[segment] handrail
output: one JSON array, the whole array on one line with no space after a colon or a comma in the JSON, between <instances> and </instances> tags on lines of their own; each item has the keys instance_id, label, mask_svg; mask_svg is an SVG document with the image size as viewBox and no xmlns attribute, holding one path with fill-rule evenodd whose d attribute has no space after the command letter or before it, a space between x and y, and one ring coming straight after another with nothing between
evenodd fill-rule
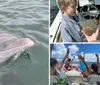
<instances>
[{"instance_id":1,"label":"handrail","mask_svg":"<svg viewBox=\"0 0 100 85\"><path fill-rule=\"evenodd\" d=\"M60 22L60 18L61 14L60 11L59 11L51 26L49 29L50 42L51 43L57 41L56 38L57 40L57 35L59 31Z\"/></svg>"}]
</instances>

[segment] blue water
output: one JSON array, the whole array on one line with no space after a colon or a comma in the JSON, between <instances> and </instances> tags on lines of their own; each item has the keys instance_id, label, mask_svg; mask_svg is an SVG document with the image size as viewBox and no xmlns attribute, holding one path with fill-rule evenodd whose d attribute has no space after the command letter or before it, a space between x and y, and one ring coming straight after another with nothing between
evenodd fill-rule
<instances>
[{"instance_id":1,"label":"blue water","mask_svg":"<svg viewBox=\"0 0 100 85\"><path fill-rule=\"evenodd\" d=\"M0 85L48 85L48 42L48 28L49 10L48 12L49 6L49 1L47 0L0 0L0 33L6 33L11 34L19 38L26 38L26 37L31 39L34 41L35 45L27 50L26 51L26 52L21 55L16 61L9 61L4 67L3 65L0 71Z\"/></svg>"}]
</instances>

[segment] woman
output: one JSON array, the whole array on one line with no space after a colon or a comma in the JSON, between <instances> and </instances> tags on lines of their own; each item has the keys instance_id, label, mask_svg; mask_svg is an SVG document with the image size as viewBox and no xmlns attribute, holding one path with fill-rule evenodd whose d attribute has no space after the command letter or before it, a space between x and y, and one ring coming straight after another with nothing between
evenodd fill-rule
<instances>
[{"instance_id":1,"label":"woman","mask_svg":"<svg viewBox=\"0 0 100 85\"><path fill-rule=\"evenodd\" d=\"M72 60L70 58L67 60L63 69L65 69L65 71L72 69L71 68L71 64L75 57L75 55Z\"/></svg>"},{"instance_id":2,"label":"woman","mask_svg":"<svg viewBox=\"0 0 100 85\"><path fill-rule=\"evenodd\" d=\"M99 75L98 69L99 69L98 65L99 61L98 63L99 59L99 55L97 54L95 54L97 58L97 63L95 63L91 64L91 69L90 69L84 60L84 57L83 59L81 55L78 55L83 62L86 67L88 73L87 77L87 81L89 79L90 75ZM99 85L100 85L100 83L98 82L96 83Z\"/></svg>"},{"instance_id":3,"label":"woman","mask_svg":"<svg viewBox=\"0 0 100 85\"><path fill-rule=\"evenodd\" d=\"M69 48L66 53L65 58L64 56L62 60L58 65L58 61L54 58L51 58L50 61L50 75L55 75L56 71L55 67L56 68L59 70L61 70L62 66L63 68L64 61L68 58L69 52Z\"/></svg>"}]
</instances>

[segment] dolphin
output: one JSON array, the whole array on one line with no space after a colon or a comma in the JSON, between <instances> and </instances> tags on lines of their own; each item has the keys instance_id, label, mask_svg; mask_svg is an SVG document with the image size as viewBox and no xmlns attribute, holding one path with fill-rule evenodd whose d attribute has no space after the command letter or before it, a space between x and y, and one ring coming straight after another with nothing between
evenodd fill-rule
<instances>
[{"instance_id":1,"label":"dolphin","mask_svg":"<svg viewBox=\"0 0 100 85\"><path fill-rule=\"evenodd\" d=\"M6 61L14 55L24 52L27 48L31 47L35 44L34 43L31 39L27 38L22 38L20 39L12 35L8 34L0 34L0 63L2 63ZM16 55L15 58L16 60Z\"/></svg>"}]
</instances>

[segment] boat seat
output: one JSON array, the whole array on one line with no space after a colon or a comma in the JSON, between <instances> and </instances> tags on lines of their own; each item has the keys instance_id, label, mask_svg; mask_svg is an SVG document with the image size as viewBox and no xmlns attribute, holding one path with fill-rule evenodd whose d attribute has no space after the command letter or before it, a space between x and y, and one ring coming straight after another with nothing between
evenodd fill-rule
<instances>
[{"instance_id":1,"label":"boat seat","mask_svg":"<svg viewBox=\"0 0 100 85\"><path fill-rule=\"evenodd\" d=\"M90 75L88 79L88 83L85 83L85 85L97 85L97 82L100 82L100 75Z\"/></svg>"},{"instance_id":2,"label":"boat seat","mask_svg":"<svg viewBox=\"0 0 100 85\"><path fill-rule=\"evenodd\" d=\"M79 72L76 70L70 70L72 71L67 71L66 74L69 82L73 83L73 85L74 85L75 82L75 84L76 85L78 85L76 83L81 83L81 81L82 81L80 72Z\"/></svg>"}]
</instances>

